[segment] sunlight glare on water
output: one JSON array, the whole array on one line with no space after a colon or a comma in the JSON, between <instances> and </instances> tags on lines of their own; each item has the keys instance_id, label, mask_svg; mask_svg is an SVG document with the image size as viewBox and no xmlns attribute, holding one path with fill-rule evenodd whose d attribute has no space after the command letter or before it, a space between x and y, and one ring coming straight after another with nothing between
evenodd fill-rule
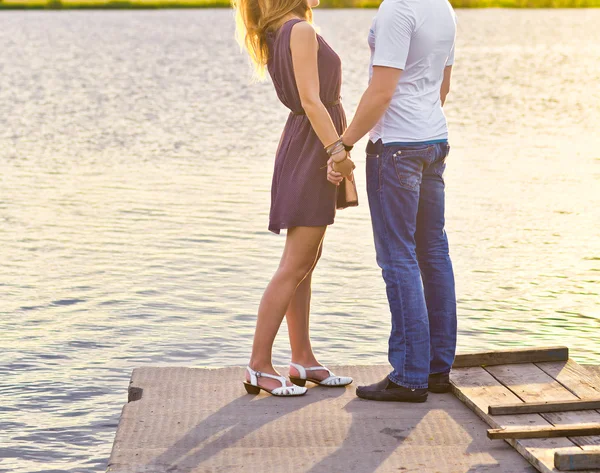
<instances>
[{"instance_id":1,"label":"sunlight glare on water","mask_svg":"<svg viewBox=\"0 0 600 473\"><path fill-rule=\"evenodd\" d=\"M105 469L132 368L151 365L222 366L247 363L257 304L281 254L284 238L267 233L273 158L287 113L269 83L251 84L246 60L234 42L231 11L2 12L0 16L0 223L0 322L1 338L0 472L91 472ZM488 11L459 11L459 35L453 89L447 106L452 148L447 170L448 226L458 285L461 351L515 346L568 345L576 361L599 364L600 290L600 11ZM325 241L325 253L314 279L312 332L316 351L324 364L385 364L389 319L384 285L375 261L364 180L363 141L355 152L361 207L340 212ZM367 34L374 11L320 11L315 16L323 34L344 61L344 106L351 115L367 82ZM290 357L284 328L274 350L276 364L286 364Z\"/></svg>"}]
</instances>

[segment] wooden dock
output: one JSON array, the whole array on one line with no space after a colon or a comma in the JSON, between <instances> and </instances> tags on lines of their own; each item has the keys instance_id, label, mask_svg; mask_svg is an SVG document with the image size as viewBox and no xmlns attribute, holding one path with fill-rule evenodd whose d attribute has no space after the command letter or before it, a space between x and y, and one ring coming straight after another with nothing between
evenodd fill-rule
<instances>
[{"instance_id":1,"label":"wooden dock","mask_svg":"<svg viewBox=\"0 0 600 473\"><path fill-rule=\"evenodd\" d=\"M312 387L304 398L282 399L266 395L252 396L246 394L240 381L244 374L243 368L203 369L181 368L142 368L134 370L129 390L129 402L124 406L107 471L114 473L347 473L534 473L537 469L556 473L554 453L564 455L556 460L567 466L582 458L571 456L596 444L599 437L489 440L488 429L572 425L582 419L583 412L600 415L597 411L583 411L489 415L488 408L533 402L544 403L549 395L553 400L572 401L593 395L600 378L571 361L555 361L516 365L472 366L474 358L456 358L458 367L453 375L455 393L464 403L451 394L431 395L425 404L376 403L355 398L354 388L329 389ZM338 366L334 371L351 376L361 385L381 380L388 372L388 366ZM563 386L568 379L577 380L578 395Z\"/></svg>"},{"instance_id":2,"label":"wooden dock","mask_svg":"<svg viewBox=\"0 0 600 473\"><path fill-rule=\"evenodd\" d=\"M452 371L453 392L492 428L487 432L490 439L504 439L542 473L557 473L561 471L585 471L589 473L600 473L600 378L592 371L569 359L567 347L548 349L526 350L514 350L507 352L459 360L462 367Z\"/></svg>"}]
</instances>

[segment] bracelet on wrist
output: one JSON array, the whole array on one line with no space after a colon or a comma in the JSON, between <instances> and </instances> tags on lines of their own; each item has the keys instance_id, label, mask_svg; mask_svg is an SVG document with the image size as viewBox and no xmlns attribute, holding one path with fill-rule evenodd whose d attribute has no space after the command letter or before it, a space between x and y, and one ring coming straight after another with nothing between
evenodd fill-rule
<instances>
[{"instance_id":1,"label":"bracelet on wrist","mask_svg":"<svg viewBox=\"0 0 600 473\"><path fill-rule=\"evenodd\" d=\"M331 156L345 150L345 147L340 137L335 142L327 146L325 146L325 150L329 156Z\"/></svg>"},{"instance_id":2,"label":"bracelet on wrist","mask_svg":"<svg viewBox=\"0 0 600 473\"><path fill-rule=\"evenodd\" d=\"M345 150L342 146L340 146L332 150L330 156L332 156L346 151Z\"/></svg>"}]
</instances>

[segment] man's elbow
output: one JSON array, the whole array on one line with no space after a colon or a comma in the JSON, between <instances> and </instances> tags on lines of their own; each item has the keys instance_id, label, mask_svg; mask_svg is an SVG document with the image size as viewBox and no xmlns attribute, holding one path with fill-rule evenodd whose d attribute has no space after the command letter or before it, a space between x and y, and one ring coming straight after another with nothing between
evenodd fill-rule
<instances>
[{"instance_id":1,"label":"man's elbow","mask_svg":"<svg viewBox=\"0 0 600 473\"><path fill-rule=\"evenodd\" d=\"M395 90L378 89L376 92L374 100L377 104L383 107L387 108L390 104L394 96Z\"/></svg>"}]
</instances>

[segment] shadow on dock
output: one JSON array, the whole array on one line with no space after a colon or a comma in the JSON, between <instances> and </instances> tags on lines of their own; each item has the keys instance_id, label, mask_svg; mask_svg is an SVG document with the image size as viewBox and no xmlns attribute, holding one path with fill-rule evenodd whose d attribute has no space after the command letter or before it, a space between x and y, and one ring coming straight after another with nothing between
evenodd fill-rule
<instances>
[{"instance_id":1,"label":"shadow on dock","mask_svg":"<svg viewBox=\"0 0 600 473\"><path fill-rule=\"evenodd\" d=\"M241 381L244 369L228 368L213 370L174 368L144 368L134 372L132 386L143 390L142 398L125 406L107 471L122 473L212 473L221 472L376 473L398 472L441 473L527 473L535 471L523 458L504 442L491 442L486 438L486 425L452 395L430 395L429 402L421 404L374 403L355 398L354 386L339 389L311 388L305 397L283 399L266 395L254 396L245 395ZM386 375L387 367L335 367L336 371L352 376L359 384L375 382Z\"/></svg>"}]
</instances>

